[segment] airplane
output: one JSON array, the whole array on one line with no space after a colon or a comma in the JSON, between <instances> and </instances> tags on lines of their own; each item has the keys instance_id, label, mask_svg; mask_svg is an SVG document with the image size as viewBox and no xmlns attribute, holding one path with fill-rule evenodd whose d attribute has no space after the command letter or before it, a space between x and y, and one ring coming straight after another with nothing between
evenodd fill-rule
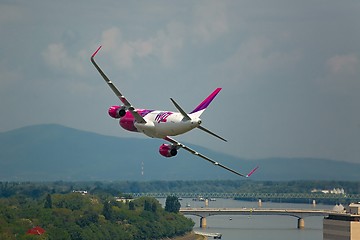
<instances>
[{"instance_id":1,"label":"airplane","mask_svg":"<svg viewBox=\"0 0 360 240\"><path fill-rule=\"evenodd\" d=\"M149 137L162 139L168 141L170 144L165 143L160 146L159 151L160 154L165 157L172 157L176 156L179 149L181 148L201 158L206 160L215 165L225 169L239 176L249 178L258 168L257 166L247 174L240 173L194 150L172 138L172 136L176 136L190 131L195 128L197 128L205 132L226 142L227 140L209 130L201 125L203 121L199 118L212 101L221 90L221 88L217 88L192 111L190 113L186 113L174 99L170 98L175 107L179 112L153 110L145 109L136 109L125 97L105 74L95 61L94 58L101 48L103 46L99 46L97 50L92 55L90 60L105 81L122 103L122 105L117 105L109 107L108 114L115 119L120 119L119 123L122 128L129 131L142 133Z\"/></svg>"}]
</instances>

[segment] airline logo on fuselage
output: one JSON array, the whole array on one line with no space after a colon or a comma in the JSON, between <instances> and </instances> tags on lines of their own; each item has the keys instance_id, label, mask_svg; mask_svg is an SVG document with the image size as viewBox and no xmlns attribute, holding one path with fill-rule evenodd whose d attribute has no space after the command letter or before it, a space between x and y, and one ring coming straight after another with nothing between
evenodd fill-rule
<instances>
[{"instance_id":1,"label":"airline logo on fuselage","mask_svg":"<svg viewBox=\"0 0 360 240\"><path fill-rule=\"evenodd\" d=\"M155 121L159 123L162 122L167 122L167 118L173 113L171 112L161 112L155 117Z\"/></svg>"}]
</instances>

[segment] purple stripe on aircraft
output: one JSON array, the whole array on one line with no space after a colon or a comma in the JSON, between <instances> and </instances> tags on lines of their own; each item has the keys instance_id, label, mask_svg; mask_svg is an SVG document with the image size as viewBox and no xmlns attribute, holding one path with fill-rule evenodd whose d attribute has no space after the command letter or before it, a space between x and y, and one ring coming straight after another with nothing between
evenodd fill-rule
<instances>
[{"instance_id":1,"label":"purple stripe on aircraft","mask_svg":"<svg viewBox=\"0 0 360 240\"><path fill-rule=\"evenodd\" d=\"M213 93L212 93L191 112L190 113L190 114L206 109L211 102L221 90L223 88L218 88L216 89L215 89Z\"/></svg>"},{"instance_id":2,"label":"purple stripe on aircraft","mask_svg":"<svg viewBox=\"0 0 360 240\"><path fill-rule=\"evenodd\" d=\"M143 109L141 110L137 109L137 112L143 117L144 117L148 114L154 111L155 110L151 110Z\"/></svg>"}]
</instances>

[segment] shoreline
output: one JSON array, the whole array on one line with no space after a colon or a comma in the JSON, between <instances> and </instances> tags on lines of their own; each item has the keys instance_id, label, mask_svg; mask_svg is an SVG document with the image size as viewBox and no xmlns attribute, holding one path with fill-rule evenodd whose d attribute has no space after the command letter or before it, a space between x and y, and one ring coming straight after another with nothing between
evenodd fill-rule
<instances>
[{"instance_id":1,"label":"shoreline","mask_svg":"<svg viewBox=\"0 0 360 240\"><path fill-rule=\"evenodd\" d=\"M173 238L167 240L203 240L207 239L206 237L199 235L195 234L194 231L187 233L186 235ZM165 240L164 238L163 240Z\"/></svg>"}]
</instances>

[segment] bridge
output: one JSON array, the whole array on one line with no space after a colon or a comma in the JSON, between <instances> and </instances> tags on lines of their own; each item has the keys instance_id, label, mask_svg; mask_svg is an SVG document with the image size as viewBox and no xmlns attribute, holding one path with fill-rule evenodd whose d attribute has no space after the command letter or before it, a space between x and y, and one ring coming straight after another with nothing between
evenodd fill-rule
<instances>
[{"instance_id":1,"label":"bridge","mask_svg":"<svg viewBox=\"0 0 360 240\"><path fill-rule=\"evenodd\" d=\"M198 199L200 196L205 199L218 198L226 198L252 200L256 199L269 200L269 199L274 200L299 199L313 201L313 203L319 200L332 200L339 203L352 202L360 202L360 194L336 194L314 193L266 193L234 192L230 193L222 192L196 192L198 193L190 192L148 192L144 193L125 193L133 196L134 197L138 197L147 196L157 198L165 198L168 196L175 196L183 198L189 198ZM275 209L234 209L230 208L216 209L206 208L196 209L184 208L179 211L186 215L194 215L200 217L200 226L206 228L206 217L213 215L286 215L295 217L298 219L298 223L297 227L301 229L305 227L304 217L313 216L327 216L335 212L328 210L315 210Z\"/></svg>"},{"instance_id":2,"label":"bridge","mask_svg":"<svg viewBox=\"0 0 360 240\"><path fill-rule=\"evenodd\" d=\"M303 209L268 209L258 208L260 209L254 208L181 208L179 211L185 215L192 215L200 217L200 228L207 228L206 217L214 215L248 215L246 216L253 215L285 215L294 217L298 218L298 223L297 227L302 230L305 226L304 218L311 216L327 216L330 214L338 214L338 212L327 210Z\"/></svg>"},{"instance_id":3,"label":"bridge","mask_svg":"<svg viewBox=\"0 0 360 240\"><path fill-rule=\"evenodd\" d=\"M334 200L338 202L360 202L360 194L336 194L314 193L248 193L244 192L232 193L204 192L200 193L186 192L151 192L145 193L125 193L136 197L147 196L151 197L160 198L165 198L168 196L175 196L185 198L196 198L200 196L204 198L227 198L250 199L301 199L318 200L323 199Z\"/></svg>"}]
</instances>

